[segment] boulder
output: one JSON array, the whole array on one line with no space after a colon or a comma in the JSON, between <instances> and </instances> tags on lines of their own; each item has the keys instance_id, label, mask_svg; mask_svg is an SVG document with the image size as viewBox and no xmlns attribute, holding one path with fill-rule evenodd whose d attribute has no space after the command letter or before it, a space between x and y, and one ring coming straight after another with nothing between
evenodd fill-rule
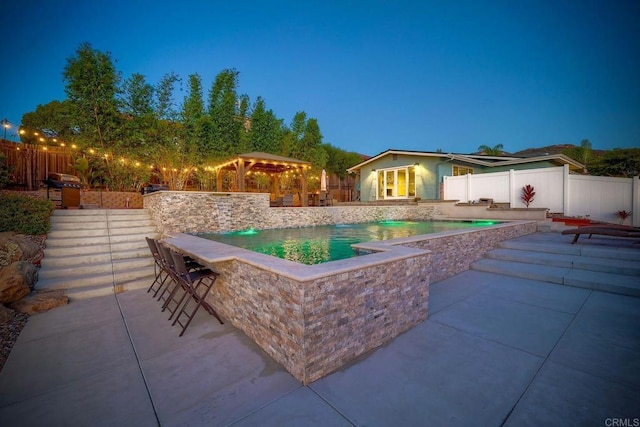
<instances>
[{"instance_id":1,"label":"boulder","mask_svg":"<svg viewBox=\"0 0 640 427\"><path fill-rule=\"evenodd\" d=\"M14 317L15 313L12 309L6 307L2 304L0 304L0 325L9 322Z\"/></svg>"},{"instance_id":2,"label":"boulder","mask_svg":"<svg viewBox=\"0 0 640 427\"><path fill-rule=\"evenodd\" d=\"M37 265L42 257L42 250L39 244L37 243L28 236L11 232L2 232L0 235L0 268L21 260L30 261Z\"/></svg>"},{"instance_id":3,"label":"boulder","mask_svg":"<svg viewBox=\"0 0 640 427\"><path fill-rule=\"evenodd\" d=\"M32 263L25 261L17 261L6 267L0 269L0 303L6 304L14 302L28 295L37 282L38 276L38 270Z\"/></svg>"},{"instance_id":4,"label":"boulder","mask_svg":"<svg viewBox=\"0 0 640 427\"><path fill-rule=\"evenodd\" d=\"M39 291L34 291L26 297L18 301L11 304L11 308L19 312L31 315L48 311L56 307L68 304L69 300L64 290L41 290Z\"/></svg>"}]
</instances>

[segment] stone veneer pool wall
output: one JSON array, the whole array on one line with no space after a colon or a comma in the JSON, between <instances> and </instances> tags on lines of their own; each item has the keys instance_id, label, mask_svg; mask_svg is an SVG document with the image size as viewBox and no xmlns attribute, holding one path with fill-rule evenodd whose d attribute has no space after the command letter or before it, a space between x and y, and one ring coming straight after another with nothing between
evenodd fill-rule
<instances>
[{"instance_id":1,"label":"stone veneer pool wall","mask_svg":"<svg viewBox=\"0 0 640 427\"><path fill-rule=\"evenodd\" d=\"M151 210L169 245L195 258L219 272L220 276L208 300L225 319L244 332L302 383L307 384L332 372L360 355L385 343L426 319L428 315L429 284L468 269L469 264L497 245L499 241L536 232L536 223L532 221L518 221L485 228L459 230L392 240L359 244L358 248L372 253L368 255L308 266L181 233L218 230L222 226L229 230L246 229L246 220L258 224L287 226L335 223L325 221L341 219L335 212L350 212L350 218L361 218L362 222L381 219L428 219L438 211L437 206L401 206L302 208L270 208L266 198L250 194L211 197L204 193L167 193L145 196L145 206ZM197 218L215 213L217 219ZM246 216L238 204L252 212ZM243 226L235 226L235 219ZM338 222L348 222L346 217ZM281 222L290 217L290 222Z\"/></svg>"},{"instance_id":2,"label":"stone veneer pool wall","mask_svg":"<svg viewBox=\"0 0 640 427\"><path fill-rule=\"evenodd\" d=\"M269 193L229 193L160 191L143 196L144 207L149 210L161 233L183 232L190 233L238 231L250 228L261 229L287 228L344 223L359 223L383 220L429 220L442 214L442 205L447 204L454 205L456 201L425 203L409 205L365 206L340 205L329 207L269 207Z\"/></svg>"}]
</instances>

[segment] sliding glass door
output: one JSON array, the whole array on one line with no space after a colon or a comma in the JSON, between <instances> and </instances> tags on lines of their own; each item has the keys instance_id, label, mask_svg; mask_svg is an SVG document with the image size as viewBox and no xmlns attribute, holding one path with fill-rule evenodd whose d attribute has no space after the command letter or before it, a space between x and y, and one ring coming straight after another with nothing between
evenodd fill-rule
<instances>
[{"instance_id":1,"label":"sliding glass door","mask_svg":"<svg viewBox=\"0 0 640 427\"><path fill-rule=\"evenodd\" d=\"M416 193L415 184L415 166L405 166L405 167L389 169L382 169L377 171L377 200L390 199L401 199L414 198Z\"/></svg>"}]
</instances>

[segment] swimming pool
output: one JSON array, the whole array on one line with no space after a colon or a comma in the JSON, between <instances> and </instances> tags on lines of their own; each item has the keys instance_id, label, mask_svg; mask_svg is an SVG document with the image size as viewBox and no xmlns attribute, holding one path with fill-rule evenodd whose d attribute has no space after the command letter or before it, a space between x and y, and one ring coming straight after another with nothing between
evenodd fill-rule
<instances>
[{"instance_id":1,"label":"swimming pool","mask_svg":"<svg viewBox=\"0 0 640 427\"><path fill-rule=\"evenodd\" d=\"M260 230L250 229L236 232L197 234L197 236L261 253L309 265L349 258L360 255L350 245L370 241L387 240L437 232L490 226L498 223L494 221L379 221L381 222L293 228Z\"/></svg>"}]
</instances>

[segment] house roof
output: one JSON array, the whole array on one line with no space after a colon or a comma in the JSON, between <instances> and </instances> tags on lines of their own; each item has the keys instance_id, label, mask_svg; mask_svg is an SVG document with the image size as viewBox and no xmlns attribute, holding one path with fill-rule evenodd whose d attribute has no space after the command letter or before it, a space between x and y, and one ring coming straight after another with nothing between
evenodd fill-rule
<instances>
[{"instance_id":1,"label":"house roof","mask_svg":"<svg viewBox=\"0 0 640 427\"><path fill-rule=\"evenodd\" d=\"M472 154L462 154L435 152L415 151L399 150L389 149L348 169L349 173L355 172L367 164L386 156L395 154L422 157L433 157L487 167L509 166L513 165L548 161L560 165L568 164L571 170L576 171L581 171L585 168L583 164L574 160L569 157L562 154L554 154L541 156L529 157L499 156L491 156Z\"/></svg>"}]
</instances>

